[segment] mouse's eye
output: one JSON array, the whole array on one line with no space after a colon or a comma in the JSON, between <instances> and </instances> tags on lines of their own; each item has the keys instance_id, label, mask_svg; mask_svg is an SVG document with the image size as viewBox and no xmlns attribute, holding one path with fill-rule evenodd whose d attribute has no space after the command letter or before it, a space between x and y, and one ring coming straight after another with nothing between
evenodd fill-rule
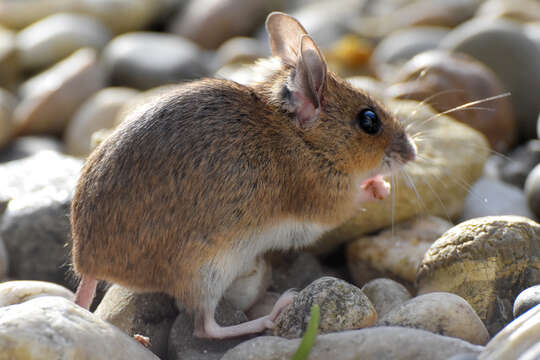
<instances>
[{"instance_id":1,"label":"mouse's eye","mask_svg":"<svg viewBox=\"0 0 540 360\"><path fill-rule=\"evenodd\" d=\"M365 109L358 113L357 118L357 123L360 128L366 133L370 135L374 135L379 133L381 129L381 123L376 113L372 110L368 108L369 109Z\"/></svg>"}]
</instances>

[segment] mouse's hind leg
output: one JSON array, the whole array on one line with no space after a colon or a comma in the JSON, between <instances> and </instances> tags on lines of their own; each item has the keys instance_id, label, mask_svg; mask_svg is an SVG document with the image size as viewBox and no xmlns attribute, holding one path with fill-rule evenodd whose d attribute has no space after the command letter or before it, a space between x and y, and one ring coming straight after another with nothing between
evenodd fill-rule
<instances>
[{"instance_id":1,"label":"mouse's hind leg","mask_svg":"<svg viewBox=\"0 0 540 360\"><path fill-rule=\"evenodd\" d=\"M275 304L270 314L253 320L236 325L230 326L220 326L215 320L215 316L214 311L208 311L202 314L198 314L195 319L195 330L194 334L198 337L209 338L227 338L240 336L250 334L258 333L274 327L274 321L285 307L287 307L293 300L296 294L294 291L288 291L279 298Z\"/></svg>"}]
</instances>

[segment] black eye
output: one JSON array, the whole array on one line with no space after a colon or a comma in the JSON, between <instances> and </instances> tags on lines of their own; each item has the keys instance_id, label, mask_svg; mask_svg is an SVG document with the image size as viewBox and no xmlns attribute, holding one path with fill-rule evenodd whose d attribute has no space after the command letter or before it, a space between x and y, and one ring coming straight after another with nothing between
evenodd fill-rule
<instances>
[{"instance_id":1,"label":"black eye","mask_svg":"<svg viewBox=\"0 0 540 360\"><path fill-rule=\"evenodd\" d=\"M370 135L374 135L380 132L381 127L381 123L376 113L372 110L368 108L361 111L357 116L357 123L360 128L366 133Z\"/></svg>"}]
</instances>

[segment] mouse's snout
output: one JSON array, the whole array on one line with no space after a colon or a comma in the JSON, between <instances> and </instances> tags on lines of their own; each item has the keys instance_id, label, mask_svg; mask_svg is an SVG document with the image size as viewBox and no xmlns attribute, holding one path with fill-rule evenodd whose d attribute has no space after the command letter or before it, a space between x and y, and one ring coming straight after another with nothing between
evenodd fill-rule
<instances>
[{"instance_id":1,"label":"mouse's snout","mask_svg":"<svg viewBox=\"0 0 540 360\"><path fill-rule=\"evenodd\" d=\"M403 149L401 153L401 157L402 157L404 163L415 160L417 155L417 149L416 145L408 135L405 135L405 144L403 145Z\"/></svg>"},{"instance_id":2,"label":"mouse's snout","mask_svg":"<svg viewBox=\"0 0 540 360\"><path fill-rule=\"evenodd\" d=\"M400 166L404 165L408 162L415 160L417 155L417 148L415 144L409 136L405 134L401 134L394 136L385 153L385 157L390 160L391 167L396 166Z\"/></svg>"}]
</instances>

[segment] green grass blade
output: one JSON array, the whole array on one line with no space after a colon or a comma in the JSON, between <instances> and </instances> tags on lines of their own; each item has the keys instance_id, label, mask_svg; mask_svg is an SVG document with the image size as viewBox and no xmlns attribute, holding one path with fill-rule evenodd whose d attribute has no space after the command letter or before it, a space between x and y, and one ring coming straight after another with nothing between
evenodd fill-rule
<instances>
[{"instance_id":1,"label":"green grass blade","mask_svg":"<svg viewBox=\"0 0 540 360\"><path fill-rule=\"evenodd\" d=\"M314 304L311 309L310 318L306 331L298 348L295 354L293 355L292 360L306 360L312 348L316 338L320 321L320 310L318 304Z\"/></svg>"}]
</instances>

